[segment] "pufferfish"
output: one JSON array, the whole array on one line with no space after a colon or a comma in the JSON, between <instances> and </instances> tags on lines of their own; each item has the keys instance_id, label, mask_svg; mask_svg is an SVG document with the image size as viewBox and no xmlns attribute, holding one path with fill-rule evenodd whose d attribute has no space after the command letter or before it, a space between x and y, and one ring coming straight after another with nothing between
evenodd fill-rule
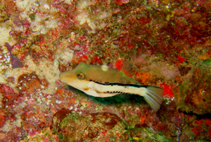
<instances>
[{"instance_id":1,"label":"pufferfish","mask_svg":"<svg viewBox=\"0 0 211 142\"><path fill-rule=\"evenodd\" d=\"M163 100L163 89L159 87L153 86L148 86L140 84L139 82L132 78L125 75L122 71L118 71L113 69L109 69L109 68L103 65L104 66L96 65L89 65L85 63L81 62L75 69L60 73L60 80L65 83L87 94L88 95L96 97L110 97L121 94L131 94L138 95L144 97L145 100L155 112L159 109Z\"/></svg>"}]
</instances>

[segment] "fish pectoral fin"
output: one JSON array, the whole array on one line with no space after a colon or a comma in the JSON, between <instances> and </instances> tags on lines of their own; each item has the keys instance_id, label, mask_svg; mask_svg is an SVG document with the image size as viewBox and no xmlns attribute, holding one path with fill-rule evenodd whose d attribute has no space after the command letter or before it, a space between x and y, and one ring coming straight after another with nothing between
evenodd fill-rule
<instances>
[{"instance_id":1,"label":"fish pectoral fin","mask_svg":"<svg viewBox=\"0 0 211 142\"><path fill-rule=\"evenodd\" d=\"M143 91L145 92L140 96L143 96L145 100L150 106L153 110L153 111L157 112L161 105L163 100L163 89L158 87L153 86L149 86L149 87L143 89L147 89Z\"/></svg>"}]
</instances>

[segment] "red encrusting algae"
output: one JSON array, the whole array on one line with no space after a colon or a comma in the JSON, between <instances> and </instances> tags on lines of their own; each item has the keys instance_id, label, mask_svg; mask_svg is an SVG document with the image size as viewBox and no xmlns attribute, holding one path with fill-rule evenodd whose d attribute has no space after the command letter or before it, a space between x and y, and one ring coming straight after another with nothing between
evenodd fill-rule
<instances>
[{"instance_id":1,"label":"red encrusting algae","mask_svg":"<svg viewBox=\"0 0 211 142\"><path fill-rule=\"evenodd\" d=\"M170 97L174 97L174 94L172 88L173 90L173 85L168 85L164 83L163 82L160 86L164 89L164 96L172 98Z\"/></svg>"}]
</instances>

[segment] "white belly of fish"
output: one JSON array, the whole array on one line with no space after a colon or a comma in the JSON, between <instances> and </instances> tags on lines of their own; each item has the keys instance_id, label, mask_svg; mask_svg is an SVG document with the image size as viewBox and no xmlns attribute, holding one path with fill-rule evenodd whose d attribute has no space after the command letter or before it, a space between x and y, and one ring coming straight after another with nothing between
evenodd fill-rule
<instances>
[{"instance_id":1,"label":"white belly of fish","mask_svg":"<svg viewBox=\"0 0 211 142\"><path fill-rule=\"evenodd\" d=\"M94 82L90 82L88 85L88 87L89 89L84 91L86 94L97 97L109 97L114 96L118 94L132 94L137 95L144 96L144 94L146 94L147 89L144 87L127 86L115 85L107 85L99 84Z\"/></svg>"}]
</instances>

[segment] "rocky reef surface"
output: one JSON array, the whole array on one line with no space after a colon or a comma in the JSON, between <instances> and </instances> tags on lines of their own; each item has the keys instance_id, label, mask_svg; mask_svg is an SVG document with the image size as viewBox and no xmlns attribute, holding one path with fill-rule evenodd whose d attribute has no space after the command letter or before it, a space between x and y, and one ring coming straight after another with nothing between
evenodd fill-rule
<instances>
[{"instance_id":1,"label":"rocky reef surface","mask_svg":"<svg viewBox=\"0 0 211 142\"><path fill-rule=\"evenodd\" d=\"M0 132L0 141L4 142L11 141L20 141L24 142L39 141L47 142L66 141L103 141L107 142L118 141L185 141L198 140L209 141L211 137L211 87L211 42L210 38L211 32L210 20L211 12L211 5L209 1L201 0L101 0L1 0L0 5ZM60 72L71 70L81 62L98 65L106 65L110 68L121 71L145 85L161 86L164 90L164 101L159 111L154 113L142 98L137 96L117 96L109 98L99 98L91 97L62 83L59 79Z\"/></svg>"}]
</instances>

